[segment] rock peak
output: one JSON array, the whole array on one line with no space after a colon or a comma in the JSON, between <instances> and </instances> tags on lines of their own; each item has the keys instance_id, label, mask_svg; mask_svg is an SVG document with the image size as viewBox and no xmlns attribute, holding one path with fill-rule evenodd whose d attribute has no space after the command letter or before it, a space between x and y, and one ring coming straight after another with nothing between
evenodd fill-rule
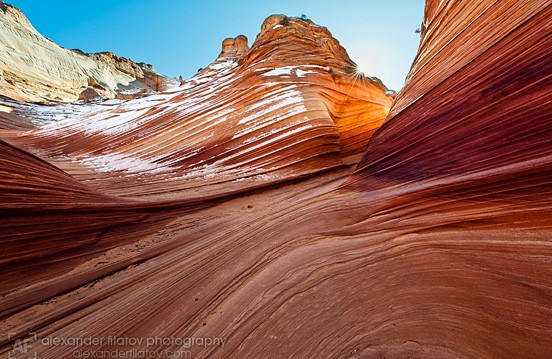
<instances>
[{"instance_id":1,"label":"rock peak","mask_svg":"<svg viewBox=\"0 0 552 359\"><path fill-rule=\"evenodd\" d=\"M226 38L222 43L222 48L221 52L220 57L239 57L243 55L250 50L248 43L248 39L245 35L240 35L234 38Z\"/></svg>"},{"instance_id":2,"label":"rock peak","mask_svg":"<svg viewBox=\"0 0 552 359\"><path fill-rule=\"evenodd\" d=\"M11 22L18 25L34 30L30 22L19 8L5 2L0 1L0 10L4 16L9 17Z\"/></svg>"},{"instance_id":3,"label":"rock peak","mask_svg":"<svg viewBox=\"0 0 552 359\"><path fill-rule=\"evenodd\" d=\"M274 14L267 17L263 22L261 26L261 33L280 27L293 27L297 28L302 27L308 27L312 26L317 28L324 29L327 34L331 37L332 36L330 32L326 27L320 26L316 24L311 20L306 18L292 17L287 16L282 14Z\"/></svg>"},{"instance_id":4,"label":"rock peak","mask_svg":"<svg viewBox=\"0 0 552 359\"><path fill-rule=\"evenodd\" d=\"M275 49L271 57L280 60L287 58L287 60L297 63L306 62L304 63L312 62L313 57L319 58L321 65L334 67L337 69L356 68L356 64L352 61L345 50L326 27L315 24L312 20L294 17L290 17L280 14L274 14L266 18L261 25L261 30L252 46L252 52L258 51L263 52L263 49L269 47ZM298 55L297 50L303 48L309 50ZM285 54L285 48L291 50L295 50Z\"/></svg>"}]
</instances>

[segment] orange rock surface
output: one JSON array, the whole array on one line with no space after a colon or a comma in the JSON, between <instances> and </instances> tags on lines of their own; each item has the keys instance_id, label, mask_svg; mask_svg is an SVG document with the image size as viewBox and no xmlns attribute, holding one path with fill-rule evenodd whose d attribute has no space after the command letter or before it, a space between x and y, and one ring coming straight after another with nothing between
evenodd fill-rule
<instances>
[{"instance_id":1,"label":"orange rock surface","mask_svg":"<svg viewBox=\"0 0 552 359\"><path fill-rule=\"evenodd\" d=\"M21 115L48 122L53 116L64 120L50 122L33 131L12 134L14 141L47 159L78 179L109 194L154 199L168 199L226 194L302 176L357 162L373 133L384 121L393 100L385 94L386 89L378 80L356 73L354 64L328 30L308 21L276 15L266 20L258 37L250 50L245 36L223 40L221 55L205 69L173 91L130 101L113 101L92 105L20 108L15 111Z\"/></svg>"},{"instance_id":2,"label":"orange rock surface","mask_svg":"<svg viewBox=\"0 0 552 359\"><path fill-rule=\"evenodd\" d=\"M352 63L328 31L303 20L271 15L249 50L243 37L224 40L221 56L177 91L126 103L105 103L99 107L47 109L19 104L1 119L0 183L2 264L1 331L14 333L0 342L2 354L12 351L14 339L37 333L32 348L40 357L59 358L79 350L142 350L164 354L189 352L194 357L264 358L269 357L323 357L546 358L552 356L552 179L552 100L550 91L552 3L505 0L470 2L427 0L420 49L406 83L382 126L380 116L391 101L378 81L353 77ZM50 345L44 338L110 337L145 339L133 344ZM224 338L224 345L208 345L147 341L152 338ZM71 118L36 126L37 122L69 113ZM352 155L365 152L356 169ZM249 191L271 183L270 189Z\"/></svg>"}]
</instances>

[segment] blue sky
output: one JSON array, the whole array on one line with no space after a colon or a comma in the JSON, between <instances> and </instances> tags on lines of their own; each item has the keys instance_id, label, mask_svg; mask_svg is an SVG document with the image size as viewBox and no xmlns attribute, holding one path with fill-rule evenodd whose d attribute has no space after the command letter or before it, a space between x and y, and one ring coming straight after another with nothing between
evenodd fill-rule
<instances>
[{"instance_id":1,"label":"blue sky","mask_svg":"<svg viewBox=\"0 0 552 359\"><path fill-rule=\"evenodd\" d=\"M75 1L7 0L23 11L40 33L67 48L78 48L86 52L111 51L118 55L153 64L157 71L165 75L191 77L200 67L204 67L217 57L223 38L245 34L251 43L260 30L261 23L269 14L280 13L290 16L306 15L316 23L327 27L346 49L351 57L367 75L378 76L389 88L400 90L418 47L419 35L415 33L423 18L424 0L397 0L393 1L371 0L277 0L192 1L180 0L116 0Z\"/></svg>"}]
</instances>

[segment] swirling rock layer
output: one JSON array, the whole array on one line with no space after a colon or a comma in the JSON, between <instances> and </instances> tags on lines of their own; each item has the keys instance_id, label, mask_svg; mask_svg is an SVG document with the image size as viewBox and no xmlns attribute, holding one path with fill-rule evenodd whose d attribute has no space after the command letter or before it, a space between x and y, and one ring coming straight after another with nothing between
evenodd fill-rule
<instances>
[{"instance_id":1,"label":"swirling rock layer","mask_svg":"<svg viewBox=\"0 0 552 359\"><path fill-rule=\"evenodd\" d=\"M40 154L78 179L109 194L152 199L166 199L224 194L290 179L356 162L364 150L370 137L387 115L392 99L385 94L386 89L379 81L356 73L352 62L345 51L326 29L307 21L274 15L266 21L260 34L250 50L245 36L223 40L221 55L205 69L173 91L130 101L110 101L92 105L78 104L54 107L29 106L16 109L17 114L47 123L34 130L12 135L14 141ZM51 118L62 119L51 123Z\"/></svg>"},{"instance_id":2,"label":"swirling rock layer","mask_svg":"<svg viewBox=\"0 0 552 359\"><path fill-rule=\"evenodd\" d=\"M544 358L552 356L552 245L552 190L550 66L552 4L548 1L530 3L509 0L470 2L427 0L420 50L405 87L399 94L385 123L375 132L355 173L341 166L304 181L286 183L264 191L224 197L204 189L213 197L200 203L178 195L171 201L141 194L136 183L133 195L121 196L121 189L107 190L101 177L70 180L68 175L13 146L2 143L2 169L29 162L30 170L1 171L0 184L6 209L0 239L11 245L2 275L4 297L0 298L3 331L11 331L16 339L34 331L38 338L57 337L224 338L224 345L192 345L145 341L131 345L106 343L56 346L40 340L32 346L40 357L69 357L74 350L137 349L166 354L186 351L197 357L391 357ZM309 122L319 113L335 136L326 135L325 125L315 125L312 131L332 146L335 160L359 151L353 132L339 130L341 120L359 129L358 120L348 109L319 104L341 96L338 84L349 78L339 73L345 59L333 40L309 39L318 45L305 52L328 51L331 70L305 76L317 77L316 94L305 95L306 88L282 90L294 83L312 57L295 53L301 62L265 68L263 63L283 58L289 44L326 33L306 22L274 15L265 21L260 35L249 51L240 38L225 42L222 56L183 88L183 92L163 95L162 104L176 103L177 96L207 96L218 87L202 93L202 78L213 76L222 59L238 57L238 65L217 75L250 79L250 90L241 92L236 81L228 95L260 97L254 84L274 75L277 86L268 97L298 89ZM23 123L12 124L1 133L9 142L26 147L72 172L61 154L91 153L102 146L102 137L87 143L89 134L72 121L49 124L28 133ZM56 235L60 244L70 243L71 233L89 230L93 242L75 241L82 246L39 257L40 270L18 256L18 247ZM268 163L291 147L299 158L311 153L295 144L297 140L280 140ZM160 176L163 171L155 164L133 180L150 190L148 177ZM249 171L243 161L232 161L234 152L213 152L201 158L214 155L236 164L239 173ZM369 106L357 98L379 86L364 81L351 111ZM120 147L116 139L133 131L124 126L124 135L103 130L106 141ZM251 119L254 132L268 113L260 109ZM81 229L73 225L84 212L92 218ZM251 115L250 103L244 100L239 120ZM64 196L54 191L65 178L70 185ZM267 140L258 151L257 158L270 148ZM4 352L12 351L11 342L4 340ZM234 121L229 133L243 130ZM42 204L28 193L41 193ZM281 114L275 123L291 121ZM174 124L184 115L172 114ZM17 244L18 235L25 233L25 240ZM134 142L123 148L141 148ZM281 179L294 178L290 170ZM273 104L287 102L280 97ZM209 112L208 102L200 106Z\"/></svg>"}]
</instances>

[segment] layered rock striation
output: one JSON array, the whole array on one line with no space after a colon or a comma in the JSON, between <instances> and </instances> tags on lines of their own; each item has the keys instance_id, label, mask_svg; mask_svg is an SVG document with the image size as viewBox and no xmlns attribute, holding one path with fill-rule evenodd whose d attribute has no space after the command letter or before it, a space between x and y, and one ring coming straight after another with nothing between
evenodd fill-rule
<instances>
[{"instance_id":1,"label":"layered rock striation","mask_svg":"<svg viewBox=\"0 0 552 359\"><path fill-rule=\"evenodd\" d=\"M177 89L134 100L113 100L90 104L72 104L45 106L5 101L3 107L10 110L4 116L0 133L6 142L1 156L3 167L14 166L20 170L2 173L1 182L8 191L3 194L4 212L14 214L4 224L6 245L10 241L10 249L6 251L2 263L25 273L36 265L56 261L51 270L21 279L6 280L6 289L13 290L24 283L60 275L64 268L73 267L137 238L133 228L139 225L148 233L157 229L143 224L166 219L173 209L182 209L263 187L337 169L348 171L349 166L358 160L372 133L384 120L392 101L380 81L354 73L354 64L328 30L308 21L277 15L266 20L258 37L250 49L245 35L223 40L221 53L215 61ZM111 238L113 226L127 229ZM26 221L28 230L19 231L21 221ZM15 178L26 178L13 188L10 183L18 182ZM89 225L80 225L86 219Z\"/></svg>"},{"instance_id":2,"label":"layered rock striation","mask_svg":"<svg viewBox=\"0 0 552 359\"><path fill-rule=\"evenodd\" d=\"M78 350L146 350L165 355L177 353L209 358L314 357L546 358L552 356L552 267L552 186L550 72L552 2L427 0L420 48L405 86L396 99L385 122L373 121L373 111L385 111L385 89L377 80L351 77L351 61L326 30L303 20L271 15L249 51L244 38L225 40L221 56L177 91L150 98L150 102L105 103L100 107L72 108L82 124L69 119L43 124L68 112L67 106L55 110L21 105L2 118L0 162L0 241L2 245L0 315L2 332L12 332L11 341L2 337L0 352L9 353L16 338L38 337L224 338L224 345L189 345L172 341L128 345L105 342L64 347L37 340L32 347L39 357L58 358ZM245 191L256 187L240 185L240 191L220 190L206 177L195 198L183 195L180 172L193 167L196 159L235 165L234 179L252 177L256 167L280 177L280 183L262 191ZM81 155L98 157L113 149L147 158L152 153L163 154L140 170L107 169L103 178L97 168L85 175ZM357 169L335 165L358 153L364 153ZM186 164L185 144L192 144L202 155ZM233 178L218 167L213 172L229 187ZM310 176L304 181L288 181L305 169ZM278 136L263 135L263 127L278 129ZM166 195L152 195L153 184Z\"/></svg>"},{"instance_id":3,"label":"layered rock striation","mask_svg":"<svg viewBox=\"0 0 552 359\"><path fill-rule=\"evenodd\" d=\"M77 105L19 108L16 113L44 123L35 130L17 133L14 138L16 142L52 161L75 177L111 194L129 197L173 198L178 194L195 197L200 187L202 194L221 194L283 181L354 163L359 160L373 132L383 123L392 102L380 81L357 73L353 62L329 31L308 21L276 15L266 20L258 37L250 49L244 35L223 40L221 53L215 61L177 88L167 92L130 101L110 101L93 105Z\"/></svg>"}]
</instances>

